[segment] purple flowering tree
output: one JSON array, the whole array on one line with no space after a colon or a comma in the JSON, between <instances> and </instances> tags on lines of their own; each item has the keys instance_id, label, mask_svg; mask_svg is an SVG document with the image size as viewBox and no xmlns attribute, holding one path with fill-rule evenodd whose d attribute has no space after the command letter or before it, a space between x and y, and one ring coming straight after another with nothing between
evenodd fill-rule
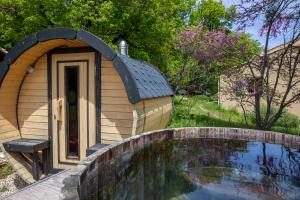
<instances>
[{"instance_id":1,"label":"purple flowering tree","mask_svg":"<svg viewBox=\"0 0 300 200\"><path fill-rule=\"evenodd\" d=\"M237 6L238 13L237 18L240 30L253 25L259 21L264 21L259 31L263 39L264 37L263 49L261 53L249 59L242 51L240 56L244 58L245 62L227 73L226 77L232 90L230 94L245 107L246 104L254 107L256 128L263 130L268 130L275 124L289 106L300 101L300 8L300 1L290 0L242 0ZM282 45L271 49L269 48L270 42L275 38L282 38ZM235 93L236 88L243 88L246 89L242 92ZM262 109L262 106L266 106L266 109Z\"/></svg>"},{"instance_id":2,"label":"purple flowering tree","mask_svg":"<svg viewBox=\"0 0 300 200\"><path fill-rule=\"evenodd\" d=\"M187 30L180 33L179 38L179 47L183 53L192 56L196 60L198 64L208 64L220 62L225 62L231 58L232 54L237 46L238 41L241 39L241 34L235 33L226 33L226 30L222 27L217 30L211 31L206 29L200 24L196 27L191 27Z\"/></svg>"},{"instance_id":3,"label":"purple flowering tree","mask_svg":"<svg viewBox=\"0 0 300 200\"><path fill-rule=\"evenodd\" d=\"M248 41L245 34L232 32L222 26L215 30L209 30L200 23L198 26L189 27L184 31L179 34L178 43L181 52L184 56L184 63L178 75L177 89L179 89L179 85L182 81L184 77L187 73L189 78L187 84L190 89L194 91L200 88L204 88L206 83L211 84L211 80L217 80L222 72L226 69L243 62L243 60L240 53L244 51L246 56Z\"/></svg>"}]
</instances>

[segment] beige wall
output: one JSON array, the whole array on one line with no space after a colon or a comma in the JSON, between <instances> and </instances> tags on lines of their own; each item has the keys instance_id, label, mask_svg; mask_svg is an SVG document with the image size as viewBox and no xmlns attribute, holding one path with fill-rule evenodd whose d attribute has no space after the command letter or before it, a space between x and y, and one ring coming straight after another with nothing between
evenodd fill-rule
<instances>
[{"instance_id":1,"label":"beige wall","mask_svg":"<svg viewBox=\"0 0 300 200\"><path fill-rule=\"evenodd\" d=\"M101 143L109 144L130 137L132 134L133 116L132 109L132 105L129 101L127 95L124 85L112 62L102 56L101 63L101 125Z\"/></svg>"},{"instance_id":2,"label":"beige wall","mask_svg":"<svg viewBox=\"0 0 300 200\"><path fill-rule=\"evenodd\" d=\"M127 138L133 135L152 130L166 128L171 116L172 108L172 97L165 97L143 100L134 105L129 102L126 90L122 81L111 61L108 60L104 57L102 57L102 65L101 70L102 78L101 109L101 142L108 144Z\"/></svg>"},{"instance_id":3,"label":"beige wall","mask_svg":"<svg viewBox=\"0 0 300 200\"><path fill-rule=\"evenodd\" d=\"M125 88L121 79L114 67L111 61L110 61L104 57L101 58L102 63L101 72L102 77L101 82L102 91L101 96L101 142L109 144L129 137L135 134L156 129L165 128L169 120L172 109L172 97L167 97L145 100L133 105L129 102ZM45 54L35 64L33 73L27 74L21 87L20 92L18 108L18 117L20 129L20 132L23 138L29 138L48 139L48 112L47 57Z\"/></svg>"},{"instance_id":4,"label":"beige wall","mask_svg":"<svg viewBox=\"0 0 300 200\"><path fill-rule=\"evenodd\" d=\"M47 64L47 55L43 55L35 64L33 73L27 74L21 87L18 106L18 115L20 130L23 138L48 139L48 103Z\"/></svg>"},{"instance_id":5,"label":"beige wall","mask_svg":"<svg viewBox=\"0 0 300 200\"><path fill-rule=\"evenodd\" d=\"M240 112L242 112L242 107L241 107L239 102L235 100L232 100L231 95L229 95L229 94L225 88L228 86L226 82L223 80L224 78L220 80L220 90L218 96L219 94L219 102L223 107L228 109L232 108L236 109ZM287 111L295 115L300 118L300 102L296 102L298 103L295 103L289 107L288 106ZM247 104L246 104L245 108L247 112L250 112L254 110L254 109L253 105ZM284 91L282 87L282 86L278 89L282 92ZM253 97L252 99L254 100ZM263 100L262 102L264 102Z\"/></svg>"},{"instance_id":6,"label":"beige wall","mask_svg":"<svg viewBox=\"0 0 300 200\"><path fill-rule=\"evenodd\" d=\"M240 104L236 101L232 99L232 95L233 91L230 91L230 89L234 83L234 80L229 80L226 76L222 75L221 77L220 75L219 88L219 103L226 108L235 108L240 111L242 111ZM281 73L279 80L278 81L276 93L281 95L282 96L284 95L286 88L287 83L288 85L288 80L285 80L285 75L284 77ZM269 83L272 89L277 77L278 66L276 64L272 64L272 69L270 69L269 79ZM300 118L300 102L297 102L287 108L288 112L292 113ZM270 58L277 58L278 54L277 54L283 46L281 45L270 50ZM240 73L245 75L250 74L250 69L246 66L244 72ZM249 105L245 107L249 111L253 111L253 105ZM300 87L295 89L293 92L297 92L297 94L300 90ZM293 83L300 80L299 79L295 77L294 81L293 82ZM288 99L291 98L292 91L291 90L289 97L288 95ZM296 45L300 45L300 39L296 44ZM298 76L300 76L300 72L298 72ZM254 101L253 97L252 96L252 101ZM264 99L262 99L262 102L264 102ZM251 75L248 77L252 77ZM280 96L279 101L281 98Z\"/></svg>"},{"instance_id":7,"label":"beige wall","mask_svg":"<svg viewBox=\"0 0 300 200\"><path fill-rule=\"evenodd\" d=\"M135 104L134 109L134 116L135 122L134 127L133 134L137 134L148 131L159 129L166 128L170 120L171 115L173 107L172 102L172 97L163 97L159 98L144 100Z\"/></svg>"},{"instance_id":8,"label":"beige wall","mask_svg":"<svg viewBox=\"0 0 300 200\"><path fill-rule=\"evenodd\" d=\"M17 123L16 112L16 105L18 93L19 86L22 80L22 69L18 69L19 63L17 62L12 65L10 70L6 76L0 89L0 141L1 143L20 138L20 133L18 129ZM11 164L14 169L22 178L28 182L32 182L33 180L31 175L27 169L21 164L15 155L7 152L6 153L2 146L2 149L5 153L8 160Z\"/></svg>"},{"instance_id":9,"label":"beige wall","mask_svg":"<svg viewBox=\"0 0 300 200\"><path fill-rule=\"evenodd\" d=\"M9 70L6 75L0 88L0 143L20 138L21 134L18 128L17 121L17 110L16 103L17 105L18 94L21 84L26 72L28 65L33 65L38 58L49 51L49 50L62 45L73 47L78 46L83 46L85 45L77 41L63 40L59 39L57 40L53 40L40 43L29 49L17 58L15 62L11 64ZM21 177L27 182L34 182L30 172L24 167L14 153L9 153L4 150L2 144L1 146L2 150L4 151L6 155L8 160L12 165L14 169L18 174ZM27 120L21 120L20 127L24 127L25 124L29 124L23 122ZM19 113L24 116L28 115L28 109L27 112ZM39 98L35 98L31 101L38 101ZM21 96L22 99L25 95L24 92ZM43 133L41 137L46 137ZM26 129L21 129L21 131L25 131ZM37 86L38 84L34 84Z\"/></svg>"}]
</instances>

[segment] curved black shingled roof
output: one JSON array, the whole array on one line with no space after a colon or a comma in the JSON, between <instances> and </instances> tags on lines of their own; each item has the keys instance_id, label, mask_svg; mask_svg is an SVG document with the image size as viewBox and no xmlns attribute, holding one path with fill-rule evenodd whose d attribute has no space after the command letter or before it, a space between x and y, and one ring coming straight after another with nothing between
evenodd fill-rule
<instances>
[{"instance_id":1,"label":"curved black shingled roof","mask_svg":"<svg viewBox=\"0 0 300 200\"><path fill-rule=\"evenodd\" d=\"M173 95L173 92L168 82L164 76L160 72L157 68L150 64L146 62L136 60L123 55L118 54L116 60L115 58L113 62L117 70L121 70L122 68L126 68L131 76L138 92L140 99L155 98L156 97Z\"/></svg>"},{"instance_id":2,"label":"curved black shingled roof","mask_svg":"<svg viewBox=\"0 0 300 200\"><path fill-rule=\"evenodd\" d=\"M0 64L0 82L1 84L9 69L9 65L12 63L27 50L40 42L56 39L61 39L78 40L89 45L106 57L112 61L124 84L127 92L129 101L134 104L141 100L146 99L173 95L173 92L167 80L156 67L148 63L136 60L123 55L118 54L99 38L91 33L83 30L77 30L66 28L56 28L52 29L48 29L27 37L27 38L18 44L12 49L8 53Z\"/></svg>"}]
</instances>

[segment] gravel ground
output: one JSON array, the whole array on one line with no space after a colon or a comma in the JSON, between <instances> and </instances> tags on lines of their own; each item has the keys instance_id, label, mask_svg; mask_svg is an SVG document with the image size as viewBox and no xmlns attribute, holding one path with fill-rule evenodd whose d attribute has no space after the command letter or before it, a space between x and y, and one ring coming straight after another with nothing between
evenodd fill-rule
<instances>
[{"instance_id":1,"label":"gravel ground","mask_svg":"<svg viewBox=\"0 0 300 200\"><path fill-rule=\"evenodd\" d=\"M16 173L14 173L9 175L5 178L4 179L0 179L0 199L7 195L17 191L27 186L27 182L26 184ZM5 159L0 157L0 163L6 163L6 161Z\"/></svg>"}]
</instances>

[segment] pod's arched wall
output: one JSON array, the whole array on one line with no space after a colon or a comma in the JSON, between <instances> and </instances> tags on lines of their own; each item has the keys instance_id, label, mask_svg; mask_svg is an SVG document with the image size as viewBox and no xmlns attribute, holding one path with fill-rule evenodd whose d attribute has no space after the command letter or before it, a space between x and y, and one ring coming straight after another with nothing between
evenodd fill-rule
<instances>
[{"instance_id":1,"label":"pod's arched wall","mask_svg":"<svg viewBox=\"0 0 300 200\"><path fill-rule=\"evenodd\" d=\"M101 143L110 144L132 136L133 124L133 105L129 102L127 93L123 82L120 76L113 65L112 61L102 55L101 62Z\"/></svg>"},{"instance_id":2,"label":"pod's arched wall","mask_svg":"<svg viewBox=\"0 0 300 200\"><path fill-rule=\"evenodd\" d=\"M51 39L51 40L40 42L23 52L13 63L9 65L9 69L4 77L0 90L0 143L20 138L33 138L48 139L48 105L47 52L57 47L85 47L90 46L85 43L78 40L58 39ZM124 86L124 76L122 80L120 74L116 69L111 58L107 58L102 55L101 63L101 143L112 143L142 132L166 127L169 120L172 109L172 97L162 97L151 99L141 100L134 105L130 103L129 97L127 93L131 89L128 85ZM7 152L2 148L10 162L19 175L27 182L33 182L31 174L21 163L15 154ZM27 74L27 69L30 64L35 68L32 74ZM125 74L126 78L130 75Z\"/></svg>"},{"instance_id":3,"label":"pod's arched wall","mask_svg":"<svg viewBox=\"0 0 300 200\"><path fill-rule=\"evenodd\" d=\"M18 115L19 125L20 131L22 138L48 139L48 92L47 69L47 57L48 56L44 55L35 63L34 70L31 74L27 74L25 78L21 87L18 102Z\"/></svg>"},{"instance_id":4,"label":"pod's arched wall","mask_svg":"<svg viewBox=\"0 0 300 200\"><path fill-rule=\"evenodd\" d=\"M168 96L169 97L163 97L143 100L134 105L133 111L134 119L134 127L133 129L134 133L133 135L149 131L161 129L166 128L170 120L172 111L173 110L172 97Z\"/></svg>"},{"instance_id":5,"label":"pod's arched wall","mask_svg":"<svg viewBox=\"0 0 300 200\"><path fill-rule=\"evenodd\" d=\"M23 113L18 112L21 116L18 120L17 111L18 98L22 102L22 97L24 94L19 95L19 91L22 83L26 78L27 69L29 65L34 65L39 58L45 54L50 50L57 47L75 47L88 46L80 41L72 40L57 39L44 42L41 42L34 46L29 49L17 58L14 63L9 66L9 69L4 79L0 88L0 140L1 144L8 141L20 138L23 130L19 131L18 121L19 120L20 129L22 124L22 117ZM13 153L8 153L2 148L6 155L9 161L12 165L15 171L27 182L33 182L31 174L21 163L17 156ZM21 109L23 107L25 105L21 105ZM31 75L34 76L35 72ZM45 80L47 81L47 75ZM39 71L37 69L36 73Z\"/></svg>"}]
</instances>

